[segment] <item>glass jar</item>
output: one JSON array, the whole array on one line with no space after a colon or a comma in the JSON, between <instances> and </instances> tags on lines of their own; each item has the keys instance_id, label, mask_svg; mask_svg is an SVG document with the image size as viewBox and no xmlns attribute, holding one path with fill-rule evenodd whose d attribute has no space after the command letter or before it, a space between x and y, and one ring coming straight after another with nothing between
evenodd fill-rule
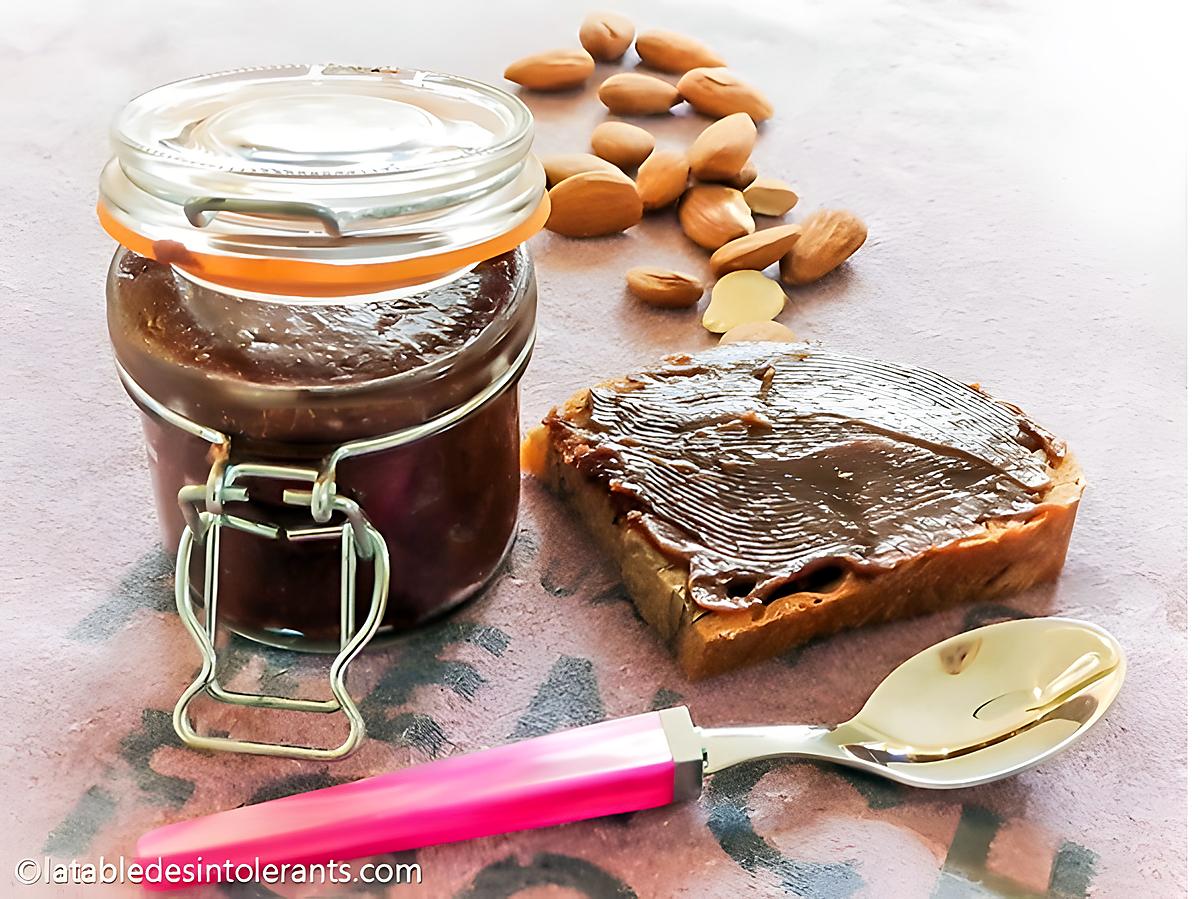
<instances>
[{"instance_id":1,"label":"glass jar","mask_svg":"<svg viewBox=\"0 0 1200 899\"><path fill-rule=\"evenodd\" d=\"M519 485L517 384L533 346L536 297L533 266L523 243L542 226L548 211L543 170L531 153L532 117L516 97L477 82L434 73L332 66L297 66L233 71L179 82L146 93L125 107L112 128L116 154L102 174L98 212L103 226L121 244L110 268L107 287L109 331L121 379L141 409L160 524L168 545L179 545L180 613L210 656L217 622L260 642L308 650L356 650L375 633L397 633L476 595L501 565L515 532ZM200 635L192 604L206 612Z\"/></svg>"}]
</instances>

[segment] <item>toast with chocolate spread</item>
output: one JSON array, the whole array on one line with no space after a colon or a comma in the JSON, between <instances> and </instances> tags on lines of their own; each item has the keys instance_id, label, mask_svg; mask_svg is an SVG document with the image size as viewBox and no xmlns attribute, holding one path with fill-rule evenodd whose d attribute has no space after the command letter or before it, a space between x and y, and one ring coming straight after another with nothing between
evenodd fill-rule
<instances>
[{"instance_id":1,"label":"toast with chocolate spread","mask_svg":"<svg viewBox=\"0 0 1200 899\"><path fill-rule=\"evenodd\" d=\"M824 634L1008 594L1056 577L1063 564L1085 478L1064 445L1010 404L932 371L862 359L794 344L751 342L668 358L653 368L586 389L552 411L524 441L523 465L568 500L619 566L623 581L640 614L671 644L687 676L697 679L766 658Z\"/></svg>"}]
</instances>

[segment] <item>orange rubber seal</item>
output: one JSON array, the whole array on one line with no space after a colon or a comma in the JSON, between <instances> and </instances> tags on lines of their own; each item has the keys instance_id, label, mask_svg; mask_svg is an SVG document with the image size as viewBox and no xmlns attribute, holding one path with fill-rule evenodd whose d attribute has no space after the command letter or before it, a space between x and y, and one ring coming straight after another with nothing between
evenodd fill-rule
<instances>
[{"instance_id":1,"label":"orange rubber seal","mask_svg":"<svg viewBox=\"0 0 1200 899\"><path fill-rule=\"evenodd\" d=\"M97 204L97 215L104 230L121 245L144 257L174 266L201 279L223 287L260 293L312 297L350 296L398 288L431 280L512 250L539 232L550 214L549 194L543 194L541 201L532 215L511 230L481 243L447 252L396 261L375 263L363 262L337 264L311 261L196 253L177 241L148 239L118 222L102 203Z\"/></svg>"}]
</instances>

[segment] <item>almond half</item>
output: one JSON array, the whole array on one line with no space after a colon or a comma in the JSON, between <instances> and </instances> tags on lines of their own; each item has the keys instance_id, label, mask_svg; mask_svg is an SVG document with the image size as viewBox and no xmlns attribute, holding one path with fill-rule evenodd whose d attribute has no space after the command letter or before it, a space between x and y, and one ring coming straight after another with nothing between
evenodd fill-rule
<instances>
[{"instance_id":1,"label":"almond half","mask_svg":"<svg viewBox=\"0 0 1200 899\"><path fill-rule=\"evenodd\" d=\"M599 124L594 130L591 137L591 146L597 156L608 161L621 168L632 168L641 164L653 152L655 141L654 136L644 129L626 122L608 121Z\"/></svg>"},{"instance_id":2,"label":"almond half","mask_svg":"<svg viewBox=\"0 0 1200 899\"><path fill-rule=\"evenodd\" d=\"M772 216L782 216L794 207L798 200L798 194L782 180L773 178L759 177L743 189L744 196L752 211L757 214Z\"/></svg>"},{"instance_id":3,"label":"almond half","mask_svg":"<svg viewBox=\"0 0 1200 899\"><path fill-rule=\"evenodd\" d=\"M620 115L646 115L665 114L674 106L681 102L682 98L674 85L655 77L635 72L621 72L611 76L602 83L598 90L599 99L612 113Z\"/></svg>"},{"instance_id":4,"label":"almond half","mask_svg":"<svg viewBox=\"0 0 1200 899\"><path fill-rule=\"evenodd\" d=\"M642 202L632 181L623 174L591 171L573 175L560 182L549 191L551 211L545 227L557 233L574 237L590 237L611 234L623 231L640 221L642 214Z\"/></svg>"},{"instance_id":5,"label":"almond half","mask_svg":"<svg viewBox=\"0 0 1200 899\"><path fill-rule=\"evenodd\" d=\"M739 112L745 112L758 123L773 116L773 107L761 92L725 68L695 68L683 75L678 84L679 93L698 111L706 115L719 118Z\"/></svg>"},{"instance_id":6,"label":"almond half","mask_svg":"<svg viewBox=\"0 0 1200 899\"><path fill-rule=\"evenodd\" d=\"M798 341L795 334L791 329L776 320L748 322L735 326L724 333L719 342L720 346L738 342L782 342L789 343Z\"/></svg>"},{"instance_id":7,"label":"almond half","mask_svg":"<svg viewBox=\"0 0 1200 899\"><path fill-rule=\"evenodd\" d=\"M553 186L571 176L585 172L594 171L607 172L611 174L623 174L618 167L607 161L591 154L578 153L574 154L559 154L542 157L540 160L545 171L549 185Z\"/></svg>"},{"instance_id":8,"label":"almond half","mask_svg":"<svg viewBox=\"0 0 1200 899\"><path fill-rule=\"evenodd\" d=\"M800 222L801 236L779 263L781 276L785 283L796 285L811 283L823 277L847 260L865 241L868 232L865 224L850 212L842 210L818 210Z\"/></svg>"},{"instance_id":9,"label":"almond half","mask_svg":"<svg viewBox=\"0 0 1200 899\"><path fill-rule=\"evenodd\" d=\"M682 73L698 67L725 66L725 61L701 41L678 33L660 29L650 29L638 34L635 47L643 62L651 68L670 73Z\"/></svg>"},{"instance_id":10,"label":"almond half","mask_svg":"<svg viewBox=\"0 0 1200 899\"><path fill-rule=\"evenodd\" d=\"M565 90L581 86L594 71L595 64L591 56L581 48L550 51L522 58L510 64L503 74L505 78L531 90L544 91L554 91Z\"/></svg>"},{"instance_id":11,"label":"almond half","mask_svg":"<svg viewBox=\"0 0 1200 899\"><path fill-rule=\"evenodd\" d=\"M796 242L802 232L798 225L783 225L765 229L734 240L717 249L710 258L711 271L718 277L736 270L761 270L780 260Z\"/></svg>"},{"instance_id":12,"label":"almond half","mask_svg":"<svg viewBox=\"0 0 1200 899\"><path fill-rule=\"evenodd\" d=\"M631 292L640 299L651 305L672 308L683 308L693 305L700 299L704 292L704 285L699 279L678 271L649 267L638 267L628 271L626 275L627 284Z\"/></svg>"},{"instance_id":13,"label":"almond half","mask_svg":"<svg viewBox=\"0 0 1200 899\"><path fill-rule=\"evenodd\" d=\"M675 151L659 149L653 152L639 168L636 177L636 186L645 208L651 210L662 208L676 201L687 188L689 173L689 166L684 155Z\"/></svg>"},{"instance_id":14,"label":"almond half","mask_svg":"<svg viewBox=\"0 0 1200 899\"><path fill-rule=\"evenodd\" d=\"M579 39L582 46L594 60L602 62L611 62L620 58L630 46L634 38L635 30L633 22L624 16L613 12L595 12L586 16L579 30Z\"/></svg>"},{"instance_id":15,"label":"almond half","mask_svg":"<svg viewBox=\"0 0 1200 899\"><path fill-rule=\"evenodd\" d=\"M737 177L749 160L757 135L757 130L753 119L746 113L740 112L722 118L705 128L697 137L687 152L687 157L693 174L697 179L707 181L726 181Z\"/></svg>"},{"instance_id":16,"label":"almond half","mask_svg":"<svg viewBox=\"0 0 1200 899\"><path fill-rule=\"evenodd\" d=\"M702 317L702 323L705 328L715 333L723 334L742 324L772 320L783 310L786 300L786 295L778 283L758 271L733 271L723 276L714 284L710 302Z\"/></svg>"},{"instance_id":17,"label":"almond half","mask_svg":"<svg viewBox=\"0 0 1200 899\"><path fill-rule=\"evenodd\" d=\"M692 241L709 250L714 250L737 238L754 232L755 224L750 211L740 192L733 188L709 184L699 184L688 190L684 195L679 207L679 219L683 231Z\"/></svg>"}]
</instances>

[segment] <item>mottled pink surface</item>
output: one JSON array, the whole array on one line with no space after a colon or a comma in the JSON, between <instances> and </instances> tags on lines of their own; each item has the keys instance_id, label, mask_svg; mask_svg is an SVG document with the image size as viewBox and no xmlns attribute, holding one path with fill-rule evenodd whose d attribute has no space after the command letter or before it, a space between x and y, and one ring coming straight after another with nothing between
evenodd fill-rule
<instances>
[{"instance_id":1,"label":"mottled pink surface","mask_svg":"<svg viewBox=\"0 0 1200 899\"><path fill-rule=\"evenodd\" d=\"M819 766L780 763L730 770L691 805L417 851L425 885L394 889L394 895L667 895L946 896L1026 893L1078 896L1180 895L1184 878L1184 425L1182 128L1169 64L1173 23L1140 4L1122 19L1089 2L967 4L918 0L637 4L638 22L682 28L708 40L773 97L779 114L761 130L758 166L799 186L802 208L845 205L866 219L872 235L850 266L792 298L781 319L802 335L841 349L936 367L1016 402L1071 443L1090 477L1066 569L1057 585L991 605L848 634L705 684L686 684L661 643L632 613L609 566L562 508L529 482L513 564L486 597L444 622L359 662L349 676L373 737L351 760L328 765L188 752L175 741L167 712L195 669L194 650L171 610L170 565L160 553L138 423L111 369L101 287L112 248L91 213L111 115L134 93L180 76L263 62L330 60L423 66L494 80L512 57L573 41L582 3L302 3L106 4L63 1L11 8L0 31L0 187L7 215L0 263L6 519L2 542L4 728L0 751L0 877L6 895L55 894L10 888L14 862L24 856L90 859L131 851L137 835L154 825L683 700L700 723L833 722L851 715L881 677L906 656L971 624L1030 612L1082 616L1111 630L1130 653L1128 682L1110 715L1079 748L1018 779L960 793L923 794ZM702 271L704 258L663 214L621 237L580 243L545 235L535 241L542 291L540 346L523 385L526 424L577 388L674 350L710 345L693 312L646 311L623 293L626 267L659 262ZM603 108L587 93L533 99L541 152L582 149ZM315 692L321 677L312 660L242 650L230 660L232 687ZM705 122L680 112L652 126L663 144L683 145ZM230 730L236 718L223 711L203 715L204 727ZM281 737L301 725L279 715L264 731ZM93 886L59 894L89 896L122 891ZM290 897L322 893L299 886L277 890Z\"/></svg>"}]
</instances>

